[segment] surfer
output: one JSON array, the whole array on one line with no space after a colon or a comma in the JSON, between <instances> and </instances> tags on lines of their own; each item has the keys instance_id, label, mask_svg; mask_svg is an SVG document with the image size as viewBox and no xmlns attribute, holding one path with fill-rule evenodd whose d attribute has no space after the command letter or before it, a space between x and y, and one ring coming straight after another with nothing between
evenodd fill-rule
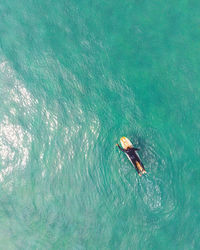
<instances>
[{"instance_id":1,"label":"surfer","mask_svg":"<svg viewBox=\"0 0 200 250\"><path fill-rule=\"evenodd\" d=\"M136 170L141 177L141 173L144 174L142 173L146 173L146 171L136 152L137 151L140 149L133 147L127 147L127 149L124 149L119 146L119 144L116 144L116 147L117 145L119 149L124 152L128 155L131 161L134 165L136 169Z\"/></svg>"}]
</instances>

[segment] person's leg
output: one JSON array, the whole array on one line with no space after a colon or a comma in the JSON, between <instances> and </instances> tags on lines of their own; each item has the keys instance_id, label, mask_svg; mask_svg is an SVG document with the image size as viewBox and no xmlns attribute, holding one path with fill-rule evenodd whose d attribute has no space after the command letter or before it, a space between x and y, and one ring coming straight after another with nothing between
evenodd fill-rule
<instances>
[{"instance_id":1,"label":"person's leg","mask_svg":"<svg viewBox=\"0 0 200 250\"><path fill-rule=\"evenodd\" d=\"M139 171L142 172L143 172L143 168L140 162L136 161L136 165Z\"/></svg>"}]
</instances>

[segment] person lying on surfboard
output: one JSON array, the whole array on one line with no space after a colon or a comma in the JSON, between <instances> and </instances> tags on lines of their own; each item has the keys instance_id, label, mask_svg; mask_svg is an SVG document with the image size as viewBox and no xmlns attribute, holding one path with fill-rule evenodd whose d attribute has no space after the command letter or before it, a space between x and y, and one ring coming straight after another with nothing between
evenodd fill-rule
<instances>
[{"instance_id":1,"label":"person lying on surfboard","mask_svg":"<svg viewBox=\"0 0 200 250\"><path fill-rule=\"evenodd\" d=\"M121 143L123 147L122 149L119 145L120 144L116 144L121 151L125 152L128 158L134 166L139 175L146 173L146 171L136 151L140 150L139 149L134 147L133 146L131 142L130 142L128 138L124 137L123 136L120 140Z\"/></svg>"}]
</instances>

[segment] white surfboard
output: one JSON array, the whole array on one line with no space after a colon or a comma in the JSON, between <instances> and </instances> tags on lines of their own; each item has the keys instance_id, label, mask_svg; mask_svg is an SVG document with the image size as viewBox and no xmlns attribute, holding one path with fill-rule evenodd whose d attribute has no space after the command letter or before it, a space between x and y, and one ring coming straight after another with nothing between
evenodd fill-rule
<instances>
[{"instance_id":1,"label":"white surfboard","mask_svg":"<svg viewBox=\"0 0 200 250\"><path fill-rule=\"evenodd\" d=\"M123 148L125 149L129 148L133 148L133 145L128 138L124 137L121 137L120 142Z\"/></svg>"}]
</instances>

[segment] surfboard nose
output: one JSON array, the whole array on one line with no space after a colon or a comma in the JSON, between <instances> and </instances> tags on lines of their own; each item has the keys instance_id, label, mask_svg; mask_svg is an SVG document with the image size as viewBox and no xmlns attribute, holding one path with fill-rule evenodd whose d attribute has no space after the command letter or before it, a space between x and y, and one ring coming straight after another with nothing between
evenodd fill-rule
<instances>
[{"instance_id":1,"label":"surfboard nose","mask_svg":"<svg viewBox=\"0 0 200 250\"><path fill-rule=\"evenodd\" d=\"M126 141L126 137L121 137L120 141L121 140L125 142Z\"/></svg>"}]
</instances>

